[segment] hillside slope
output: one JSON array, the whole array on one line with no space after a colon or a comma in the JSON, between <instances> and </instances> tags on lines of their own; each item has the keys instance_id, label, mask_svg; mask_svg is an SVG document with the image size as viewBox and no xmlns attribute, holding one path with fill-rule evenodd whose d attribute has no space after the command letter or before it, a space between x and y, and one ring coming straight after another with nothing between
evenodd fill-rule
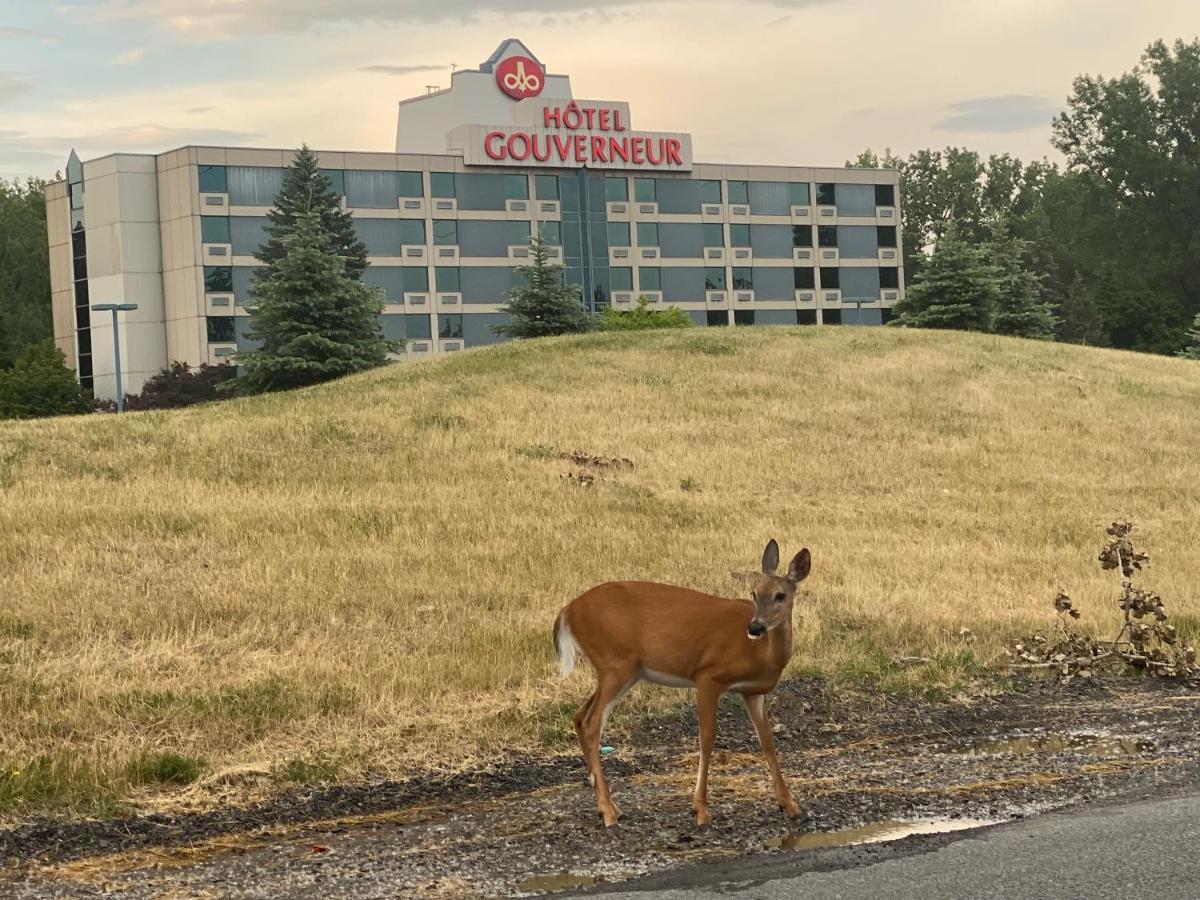
<instances>
[{"instance_id":1,"label":"hillside slope","mask_svg":"<svg viewBox=\"0 0 1200 900\"><path fill-rule=\"evenodd\" d=\"M877 329L773 328L593 336L495 347L425 364L392 367L319 388L177 412L0 424L0 719L0 808L82 803L127 791L130 759L166 750L202 759L205 776L234 764L273 765L283 778L332 770L398 772L411 765L456 765L504 747L564 743L575 702L587 694L587 673L561 684L552 674L549 628L558 607L595 582L636 576L740 595L729 569L753 567L767 538L777 536L786 555L810 546L814 572L798 605L799 642L793 668L948 683L1014 634L1052 620L1050 599L1063 586L1097 628L1114 623L1113 580L1093 563L1104 525L1119 515L1135 518L1155 563L1146 580L1190 628L1200 615L1200 465L1200 366L1185 361L984 336ZM555 454L576 449L634 460L633 470L595 471L596 484L584 487L560 477L579 468ZM889 661L898 654L937 657L931 669L896 674ZM660 700L662 690L633 697L630 709Z\"/></svg>"}]
</instances>

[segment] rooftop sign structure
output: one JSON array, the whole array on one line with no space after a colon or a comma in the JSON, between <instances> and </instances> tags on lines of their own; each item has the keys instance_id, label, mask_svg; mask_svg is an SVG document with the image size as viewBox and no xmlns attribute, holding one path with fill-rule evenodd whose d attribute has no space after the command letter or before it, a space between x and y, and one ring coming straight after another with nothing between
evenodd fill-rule
<instances>
[{"instance_id":1,"label":"rooftop sign structure","mask_svg":"<svg viewBox=\"0 0 1200 900\"><path fill-rule=\"evenodd\" d=\"M476 70L455 71L450 89L401 102L398 125L397 152L461 153L467 166L530 166L687 172L692 168L692 142L689 133L633 131L627 102L574 99L568 76L554 75L519 41L509 38Z\"/></svg>"}]
</instances>

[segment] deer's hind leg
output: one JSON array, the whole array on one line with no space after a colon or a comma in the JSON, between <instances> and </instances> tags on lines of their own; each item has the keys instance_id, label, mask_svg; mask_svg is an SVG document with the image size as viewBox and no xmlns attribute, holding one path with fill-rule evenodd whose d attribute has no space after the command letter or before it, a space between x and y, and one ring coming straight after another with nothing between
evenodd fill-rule
<instances>
[{"instance_id":1,"label":"deer's hind leg","mask_svg":"<svg viewBox=\"0 0 1200 900\"><path fill-rule=\"evenodd\" d=\"M595 792L598 811L606 827L616 826L621 811L612 800L602 769L600 754L600 740L605 723L613 708L638 679L638 671L635 662L627 665L613 666L598 671L599 682L596 691L577 715L577 729L582 749Z\"/></svg>"}]
</instances>

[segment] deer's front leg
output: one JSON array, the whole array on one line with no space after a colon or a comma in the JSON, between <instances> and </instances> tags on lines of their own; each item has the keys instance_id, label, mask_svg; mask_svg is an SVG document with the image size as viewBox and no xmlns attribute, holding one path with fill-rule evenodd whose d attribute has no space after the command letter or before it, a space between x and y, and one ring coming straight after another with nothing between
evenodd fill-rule
<instances>
[{"instance_id":1,"label":"deer's front leg","mask_svg":"<svg viewBox=\"0 0 1200 900\"><path fill-rule=\"evenodd\" d=\"M722 690L712 683L697 683L697 701L700 751L697 778L692 804L698 827L706 828L712 823L707 806L707 783L711 752L715 741L717 707Z\"/></svg>"},{"instance_id":2,"label":"deer's front leg","mask_svg":"<svg viewBox=\"0 0 1200 900\"><path fill-rule=\"evenodd\" d=\"M766 712L764 695L742 695L765 756L772 780L775 797L781 809L791 818L798 818L799 810L784 781L781 774L768 716Z\"/></svg>"}]
</instances>

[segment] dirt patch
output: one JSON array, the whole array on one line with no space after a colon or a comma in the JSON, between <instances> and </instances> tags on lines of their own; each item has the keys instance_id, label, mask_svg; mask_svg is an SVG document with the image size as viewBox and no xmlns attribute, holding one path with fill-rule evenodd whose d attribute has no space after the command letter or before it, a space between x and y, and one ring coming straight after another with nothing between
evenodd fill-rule
<instances>
[{"instance_id":1,"label":"dirt patch","mask_svg":"<svg viewBox=\"0 0 1200 900\"><path fill-rule=\"evenodd\" d=\"M0 850L9 862L0 890L19 896L228 896L232 897L495 896L587 889L701 860L774 852L804 852L809 846L975 826L1128 792L1197 782L1199 694L1170 683L1118 679L1072 683L1030 682L1020 691L976 695L939 703L868 693L833 693L820 681L794 681L781 686L773 710L781 761L803 815L791 823L776 810L745 713L732 701L721 708L710 796L714 828L698 833L687 800L694 774L695 721L690 708L607 738L615 749L604 762L624 817L614 834L602 829L577 755L510 760L494 768L449 778L327 787L283 797L258 808L173 817L163 815L112 823L36 823L0 834Z\"/></svg>"}]
</instances>

